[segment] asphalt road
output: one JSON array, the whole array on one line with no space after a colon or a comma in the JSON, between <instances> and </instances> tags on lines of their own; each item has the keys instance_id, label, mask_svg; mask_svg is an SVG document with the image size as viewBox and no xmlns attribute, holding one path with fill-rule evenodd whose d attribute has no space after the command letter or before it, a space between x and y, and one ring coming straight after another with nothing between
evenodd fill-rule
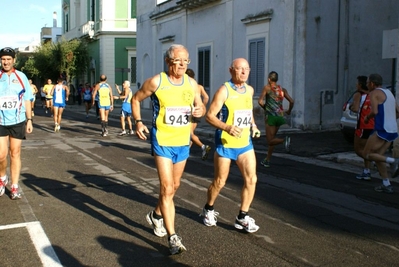
<instances>
[{"instance_id":1,"label":"asphalt road","mask_svg":"<svg viewBox=\"0 0 399 267\"><path fill-rule=\"evenodd\" d=\"M51 118L38 109L34 118L34 131L23 144L21 183L23 198L17 201L11 201L8 196L9 190L0 199L0 250L3 256L0 266L250 266L398 266L399 262L397 255L399 248L399 194L383 194L372 191L381 182L378 178L369 182L354 180L354 174L359 168L347 164L317 159L317 156L351 150L351 145L342 142L337 133L298 135L292 134L293 146L292 154L286 154L278 148L270 168L258 167L258 182L256 195L250 213L260 227L258 233L248 234L236 230L233 225L234 219L238 212L242 180L237 167L233 163L228 181L214 207L220 214L217 227L207 227L202 224L199 214L206 200L206 191L213 177L212 154L207 161L201 161L199 148L193 147L179 190L175 198L176 210L176 228L188 251L180 255L169 256L166 238L156 238L144 217L157 203L158 179L148 142L138 140L135 136L118 137L119 121L115 118L110 120L110 135L104 138L100 136L100 123L92 116L86 120L81 109L66 109L60 133L54 133ZM261 139L255 142L258 161L264 156L265 146Z\"/></svg>"}]
</instances>

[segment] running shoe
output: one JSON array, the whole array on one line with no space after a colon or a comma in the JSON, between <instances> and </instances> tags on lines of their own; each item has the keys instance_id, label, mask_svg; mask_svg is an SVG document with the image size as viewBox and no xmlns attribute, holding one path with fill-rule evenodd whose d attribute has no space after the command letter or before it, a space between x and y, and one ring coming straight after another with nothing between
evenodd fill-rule
<instances>
[{"instance_id":1,"label":"running shoe","mask_svg":"<svg viewBox=\"0 0 399 267\"><path fill-rule=\"evenodd\" d=\"M206 160L211 149L211 147L207 145L202 149L202 160Z\"/></svg>"},{"instance_id":2,"label":"running shoe","mask_svg":"<svg viewBox=\"0 0 399 267\"><path fill-rule=\"evenodd\" d=\"M21 194L19 192L19 188L11 187L10 199L11 198L13 200L19 199L21 198Z\"/></svg>"},{"instance_id":3,"label":"running shoe","mask_svg":"<svg viewBox=\"0 0 399 267\"><path fill-rule=\"evenodd\" d=\"M169 248L170 252L172 255L179 254L185 251L186 251L186 249L184 245L182 243L182 238L179 236L175 234L173 234L169 239Z\"/></svg>"},{"instance_id":4,"label":"running shoe","mask_svg":"<svg viewBox=\"0 0 399 267\"><path fill-rule=\"evenodd\" d=\"M159 237L162 237L166 235L167 233L165 228L164 227L163 222L163 218L159 219L155 219L153 215L154 211L150 211L146 216L146 219L149 224L154 227L153 228L154 234Z\"/></svg>"},{"instance_id":5,"label":"running shoe","mask_svg":"<svg viewBox=\"0 0 399 267\"><path fill-rule=\"evenodd\" d=\"M290 138L289 136L286 136L284 142L284 146L286 151L289 152L290 152L291 149Z\"/></svg>"},{"instance_id":6,"label":"running shoe","mask_svg":"<svg viewBox=\"0 0 399 267\"><path fill-rule=\"evenodd\" d=\"M129 134L132 135L134 135L134 131L132 130L130 130Z\"/></svg>"},{"instance_id":7,"label":"running shoe","mask_svg":"<svg viewBox=\"0 0 399 267\"><path fill-rule=\"evenodd\" d=\"M382 185L375 187L375 191L380 192L389 193L393 193L394 191L392 185L390 185L386 186L382 184Z\"/></svg>"},{"instance_id":8,"label":"running shoe","mask_svg":"<svg viewBox=\"0 0 399 267\"><path fill-rule=\"evenodd\" d=\"M270 168L270 162L267 160L265 159L267 158L263 159L260 163L261 165L268 168L269 166Z\"/></svg>"},{"instance_id":9,"label":"running shoe","mask_svg":"<svg viewBox=\"0 0 399 267\"><path fill-rule=\"evenodd\" d=\"M355 177L357 178L355 179L364 180L371 180L371 173L367 173L363 172Z\"/></svg>"},{"instance_id":10,"label":"running shoe","mask_svg":"<svg viewBox=\"0 0 399 267\"><path fill-rule=\"evenodd\" d=\"M119 135L119 136L123 136L127 134L125 130L122 130L120 134Z\"/></svg>"},{"instance_id":11,"label":"running shoe","mask_svg":"<svg viewBox=\"0 0 399 267\"><path fill-rule=\"evenodd\" d=\"M213 211L215 210L208 210L204 208L203 207L202 214L201 212L200 216L203 216L203 223L207 226L216 226L217 222L217 217L219 214L220 213Z\"/></svg>"},{"instance_id":12,"label":"running shoe","mask_svg":"<svg viewBox=\"0 0 399 267\"><path fill-rule=\"evenodd\" d=\"M58 130L58 124L55 124L54 128L54 132L57 132Z\"/></svg>"},{"instance_id":13,"label":"running shoe","mask_svg":"<svg viewBox=\"0 0 399 267\"><path fill-rule=\"evenodd\" d=\"M59 132L61 127L59 124L57 130Z\"/></svg>"},{"instance_id":14,"label":"running shoe","mask_svg":"<svg viewBox=\"0 0 399 267\"><path fill-rule=\"evenodd\" d=\"M105 128L105 134L108 135L108 130L109 129Z\"/></svg>"},{"instance_id":15,"label":"running shoe","mask_svg":"<svg viewBox=\"0 0 399 267\"><path fill-rule=\"evenodd\" d=\"M6 176L4 181L3 182L0 178L0 196L2 196L5 192L6 185L8 184L8 177Z\"/></svg>"},{"instance_id":16,"label":"running shoe","mask_svg":"<svg viewBox=\"0 0 399 267\"><path fill-rule=\"evenodd\" d=\"M398 169L399 162L399 158L395 158L394 162L392 163L390 163L390 167L391 177L393 178L398 176L399 174L399 167Z\"/></svg>"},{"instance_id":17,"label":"running shoe","mask_svg":"<svg viewBox=\"0 0 399 267\"><path fill-rule=\"evenodd\" d=\"M248 215L247 215L242 219L238 219L238 217L236 217L235 224L235 228L238 229L242 230L243 229L248 232L251 233L258 231L259 227L259 226L255 224L255 220Z\"/></svg>"}]
</instances>

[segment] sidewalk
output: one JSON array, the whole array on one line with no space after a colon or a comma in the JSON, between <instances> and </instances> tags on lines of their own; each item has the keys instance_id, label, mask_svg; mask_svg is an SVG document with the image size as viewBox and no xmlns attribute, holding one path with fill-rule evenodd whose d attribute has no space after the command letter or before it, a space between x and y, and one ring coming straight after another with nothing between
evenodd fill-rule
<instances>
[{"instance_id":1,"label":"sidewalk","mask_svg":"<svg viewBox=\"0 0 399 267\"><path fill-rule=\"evenodd\" d=\"M279 129L278 136L282 136L289 135L291 138L291 154L297 156L303 157L316 158L339 163L345 163L357 166L362 167L363 161L353 152L353 144L347 142L343 137L339 130L331 131L316 131L312 132L289 128L289 126L286 126ZM215 129L206 122L204 117L201 120L196 129L196 134L209 142L213 142L213 140ZM261 137L253 140L254 145L257 151L262 151L259 153L266 153L267 147L265 137L265 127L264 120L256 117L256 123L261 133ZM147 126L151 126L152 120L152 110L148 109L141 109L141 118ZM67 110L83 114L84 116L85 112L84 104L80 105L68 105ZM121 106L116 103L114 111L109 113L110 118L118 120L120 119L120 110ZM275 153L285 153L283 146L277 146L275 149ZM89 111L90 117L95 117L95 109L93 108Z\"/></svg>"}]
</instances>

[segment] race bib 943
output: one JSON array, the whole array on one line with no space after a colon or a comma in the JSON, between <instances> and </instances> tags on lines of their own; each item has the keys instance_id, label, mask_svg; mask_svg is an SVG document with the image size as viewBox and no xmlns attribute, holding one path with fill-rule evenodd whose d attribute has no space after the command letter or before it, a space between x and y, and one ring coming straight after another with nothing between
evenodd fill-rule
<instances>
[{"instance_id":1,"label":"race bib 943","mask_svg":"<svg viewBox=\"0 0 399 267\"><path fill-rule=\"evenodd\" d=\"M1 96L0 99L0 110L9 110L16 109L19 105L19 101L20 103L18 96Z\"/></svg>"},{"instance_id":2,"label":"race bib 943","mask_svg":"<svg viewBox=\"0 0 399 267\"><path fill-rule=\"evenodd\" d=\"M191 110L192 109L188 106L184 106L180 107L166 107L165 118L165 123L172 126L176 127L180 127L185 126L190 122Z\"/></svg>"},{"instance_id":3,"label":"race bib 943","mask_svg":"<svg viewBox=\"0 0 399 267\"><path fill-rule=\"evenodd\" d=\"M248 128L251 126L252 118L252 110L235 110L234 113L234 118L233 125L242 128Z\"/></svg>"}]
</instances>

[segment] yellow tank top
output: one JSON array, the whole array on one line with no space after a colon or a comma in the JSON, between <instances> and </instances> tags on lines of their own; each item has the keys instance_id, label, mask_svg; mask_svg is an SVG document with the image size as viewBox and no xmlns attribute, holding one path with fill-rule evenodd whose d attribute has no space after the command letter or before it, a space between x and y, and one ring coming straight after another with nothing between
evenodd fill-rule
<instances>
[{"instance_id":1,"label":"yellow tank top","mask_svg":"<svg viewBox=\"0 0 399 267\"><path fill-rule=\"evenodd\" d=\"M225 131L221 131L221 140L220 140L224 147L229 148L242 148L248 146L250 143L250 130L252 119L253 109L252 96L250 92L246 89L245 92L240 93L235 90L230 83L231 82L226 82L225 85L228 91L228 96L220 112L219 116L225 123L229 125L234 125L244 129L243 130L240 138L233 137ZM247 89L247 84L245 84L245 88Z\"/></svg>"},{"instance_id":2,"label":"yellow tank top","mask_svg":"<svg viewBox=\"0 0 399 267\"><path fill-rule=\"evenodd\" d=\"M185 73L184 75L182 84L177 85L170 82L167 75L163 72L160 75L160 83L155 93L151 96L153 103L153 109L155 121L153 125L156 131L155 135L159 145L164 146L184 146L189 145L190 140L191 118L191 106L193 105L195 92L189 80L189 78Z\"/></svg>"},{"instance_id":3,"label":"yellow tank top","mask_svg":"<svg viewBox=\"0 0 399 267\"><path fill-rule=\"evenodd\" d=\"M110 94L110 88L108 84L106 83L100 83L100 87L98 91L99 97L99 105L102 106L109 106L111 105Z\"/></svg>"},{"instance_id":4,"label":"yellow tank top","mask_svg":"<svg viewBox=\"0 0 399 267\"><path fill-rule=\"evenodd\" d=\"M47 93L46 94L46 98L51 99L54 97L50 94L52 89L54 85L50 84L46 84L45 86L44 84L43 92Z\"/></svg>"}]
</instances>

